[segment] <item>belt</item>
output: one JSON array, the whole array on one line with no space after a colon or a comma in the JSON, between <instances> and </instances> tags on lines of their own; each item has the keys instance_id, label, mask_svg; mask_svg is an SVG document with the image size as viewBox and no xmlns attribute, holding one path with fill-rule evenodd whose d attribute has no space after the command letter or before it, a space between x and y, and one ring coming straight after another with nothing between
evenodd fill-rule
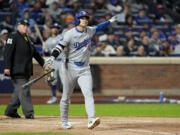
<instances>
[{"instance_id":1,"label":"belt","mask_svg":"<svg viewBox=\"0 0 180 135\"><path fill-rule=\"evenodd\" d=\"M57 61L61 61L63 59L59 58L57 59L55 60Z\"/></svg>"},{"instance_id":2,"label":"belt","mask_svg":"<svg viewBox=\"0 0 180 135\"><path fill-rule=\"evenodd\" d=\"M86 63L82 62L72 62L76 65L78 66L82 66ZM66 59L66 62L69 63L70 62L69 59Z\"/></svg>"}]
</instances>

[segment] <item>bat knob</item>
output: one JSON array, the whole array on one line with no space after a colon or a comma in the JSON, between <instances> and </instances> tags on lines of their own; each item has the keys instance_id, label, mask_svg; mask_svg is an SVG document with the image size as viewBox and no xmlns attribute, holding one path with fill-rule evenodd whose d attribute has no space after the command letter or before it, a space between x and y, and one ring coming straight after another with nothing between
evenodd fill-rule
<instances>
[{"instance_id":1,"label":"bat knob","mask_svg":"<svg viewBox=\"0 0 180 135\"><path fill-rule=\"evenodd\" d=\"M23 90L24 89L28 87L28 85L22 85Z\"/></svg>"}]
</instances>

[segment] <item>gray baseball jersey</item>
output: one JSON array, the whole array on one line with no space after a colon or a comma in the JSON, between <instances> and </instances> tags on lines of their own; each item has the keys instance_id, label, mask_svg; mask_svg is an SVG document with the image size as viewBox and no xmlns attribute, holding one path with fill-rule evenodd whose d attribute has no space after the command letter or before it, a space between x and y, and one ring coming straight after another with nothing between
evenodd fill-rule
<instances>
[{"instance_id":1,"label":"gray baseball jersey","mask_svg":"<svg viewBox=\"0 0 180 135\"><path fill-rule=\"evenodd\" d=\"M75 27L65 33L63 37L60 39L59 44L61 44L66 47L68 51L66 51L67 59L71 62L83 62L86 67L89 63L90 52L91 46L91 40L96 31L95 27L87 27L85 31L83 32L81 32Z\"/></svg>"}]
</instances>

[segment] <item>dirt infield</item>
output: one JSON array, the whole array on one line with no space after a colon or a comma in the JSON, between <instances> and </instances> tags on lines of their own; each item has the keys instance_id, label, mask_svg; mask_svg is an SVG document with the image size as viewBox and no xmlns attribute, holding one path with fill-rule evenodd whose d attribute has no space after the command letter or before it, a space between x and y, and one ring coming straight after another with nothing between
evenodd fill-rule
<instances>
[{"instance_id":1,"label":"dirt infield","mask_svg":"<svg viewBox=\"0 0 180 135\"><path fill-rule=\"evenodd\" d=\"M23 118L19 119L12 119L5 116L0 116L0 132L54 132L69 133L73 133L81 135L180 135L180 118L161 118L139 117L101 117L101 123L99 126L92 130L87 129L87 118L85 117L70 117L69 119L73 126L73 129L67 130L62 129L60 125L60 118L56 116L38 116L33 120L28 120Z\"/></svg>"}]
</instances>

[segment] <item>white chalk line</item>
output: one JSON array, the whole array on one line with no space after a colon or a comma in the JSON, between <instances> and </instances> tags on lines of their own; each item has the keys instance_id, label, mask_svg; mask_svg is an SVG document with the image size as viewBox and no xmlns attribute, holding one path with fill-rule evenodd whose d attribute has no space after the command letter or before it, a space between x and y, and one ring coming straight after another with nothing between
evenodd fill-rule
<instances>
[{"instance_id":1,"label":"white chalk line","mask_svg":"<svg viewBox=\"0 0 180 135\"><path fill-rule=\"evenodd\" d=\"M166 132L154 131L147 130L137 129L127 129L125 130L136 132L147 133L154 134L167 135L176 135L178 134Z\"/></svg>"},{"instance_id":2,"label":"white chalk line","mask_svg":"<svg viewBox=\"0 0 180 135\"><path fill-rule=\"evenodd\" d=\"M108 128L121 131L123 130L124 131L136 132L143 133L155 134L164 135L178 135L180 134L165 132L157 131L153 131L141 129L137 129L125 128L117 127L105 126L101 126L106 129Z\"/></svg>"}]
</instances>

